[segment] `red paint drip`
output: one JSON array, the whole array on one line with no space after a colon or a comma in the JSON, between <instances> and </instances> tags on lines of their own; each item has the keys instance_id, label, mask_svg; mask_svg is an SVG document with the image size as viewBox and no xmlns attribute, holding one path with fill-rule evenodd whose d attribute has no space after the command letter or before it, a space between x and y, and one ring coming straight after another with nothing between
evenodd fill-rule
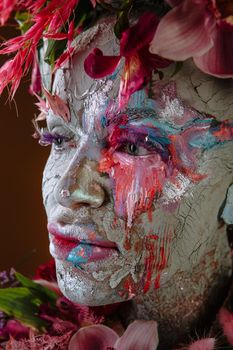
<instances>
[{"instance_id":1,"label":"red paint drip","mask_svg":"<svg viewBox=\"0 0 233 350\"><path fill-rule=\"evenodd\" d=\"M146 248L148 253L148 257L146 257L145 262L146 277L145 280L144 288L143 292L146 293L147 293L151 286L152 276L152 275L154 268L156 259L155 252L156 251L154 242L147 241L146 244Z\"/></svg>"},{"instance_id":2,"label":"red paint drip","mask_svg":"<svg viewBox=\"0 0 233 350\"><path fill-rule=\"evenodd\" d=\"M158 272L159 271L160 271L164 269L167 265L167 259L165 253L165 249L164 247L160 247L160 257L159 261L156 266Z\"/></svg>"},{"instance_id":3,"label":"red paint drip","mask_svg":"<svg viewBox=\"0 0 233 350\"><path fill-rule=\"evenodd\" d=\"M156 278L155 277L154 286L155 289L159 289L160 287L161 274L158 274Z\"/></svg>"},{"instance_id":4,"label":"red paint drip","mask_svg":"<svg viewBox=\"0 0 233 350\"><path fill-rule=\"evenodd\" d=\"M133 220L143 212L150 211L148 213L150 221L152 220L152 206L155 194L161 193L163 185L165 181L167 167L159 155L156 154L145 157L131 157L127 154L118 152L112 153L109 150L104 156L100 163L99 171L108 173L110 177L114 180L115 209L118 216L127 217L127 226L131 228Z\"/></svg>"}]
</instances>

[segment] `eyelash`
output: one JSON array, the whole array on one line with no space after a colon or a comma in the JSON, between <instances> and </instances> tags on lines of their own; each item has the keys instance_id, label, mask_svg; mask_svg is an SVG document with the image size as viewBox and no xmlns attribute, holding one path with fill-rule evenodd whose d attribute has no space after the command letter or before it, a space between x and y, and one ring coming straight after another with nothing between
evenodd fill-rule
<instances>
[{"instance_id":1,"label":"eyelash","mask_svg":"<svg viewBox=\"0 0 233 350\"><path fill-rule=\"evenodd\" d=\"M170 153L167 147L163 145L158 141L154 141L149 139L148 135L129 132L126 130L121 133L121 134L116 140L115 139L116 143L115 151L127 153L132 156L142 156L149 155L155 153L159 153L163 160L168 160ZM140 149L138 148L141 147L148 151L148 153L143 155L138 154L138 155L133 152L130 152L130 147L136 147L136 149Z\"/></svg>"},{"instance_id":2,"label":"eyelash","mask_svg":"<svg viewBox=\"0 0 233 350\"><path fill-rule=\"evenodd\" d=\"M43 146L53 145L51 144L53 144L56 151L60 151L64 150L65 144L66 143L68 143L71 139L68 137L55 133L54 134L49 132L47 128L42 128L40 129L39 130L39 144Z\"/></svg>"}]
</instances>

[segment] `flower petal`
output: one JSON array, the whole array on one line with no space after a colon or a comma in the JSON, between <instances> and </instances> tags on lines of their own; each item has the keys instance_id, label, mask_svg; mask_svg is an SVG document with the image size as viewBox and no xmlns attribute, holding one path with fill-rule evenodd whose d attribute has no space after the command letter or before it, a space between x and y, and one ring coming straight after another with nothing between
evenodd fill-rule
<instances>
[{"instance_id":1,"label":"flower petal","mask_svg":"<svg viewBox=\"0 0 233 350\"><path fill-rule=\"evenodd\" d=\"M204 338L206 339L201 339L197 341L196 341L188 347L188 350L214 350L215 340L214 338Z\"/></svg>"},{"instance_id":2,"label":"flower petal","mask_svg":"<svg viewBox=\"0 0 233 350\"><path fill-rule=\"evenodd\" d=\"M2 27L5 24L14 8L16 4L16 0L4 0L6 1L1 1L0 6L0 23Z\"/></svg>"},{"instance_id":3,"label":"flower petal","mask_svg":"<svg viewBox=\"0 0 233 350\"><path fill-rule=\"evenodd\" d=\"M33 95L34 94L39 94L41 93L42 85L41 80L41 76L39 68L38 58L36 54L34 57L34 58L32 70L31 79L31 83L29 88L29 92Z\"/></svg>"},{"instance_id":4,"label":"flower petal","mask_svg":"<svg viewBox=\"0 0 233 350\"><path fill-rule=\"evenodd\" d=\"M233 78L233 24L225 21L219 22L215 32L214 40L214 44L212 48L202 56L194 57L194 61L198 68L206 73L222 78Z\"/></svg>"},{"instance_id":5,"label":"flower petal","mask_svg":"<svg viewBox=\"0 0 233 350\"><path fill-rule=\"evenodd\" d=\"M115 348L118 350L155 350L158 345L158 340L157 323L154 321L141 321L137 320L130 324L124 334L115 344Z\"/></svg>"},{"instance_id":6,"label":"flower petal","mask_svg":"<svg viewBox=\"0 0 233 350\"><path fill-rule=\"evenodd\" d=\"M114 346L115 343L119 337L112 329L103 325L93 325L95 326L84 327L74 334L70 341L69 345L68 350L104 350L108 347L110 348Z\"/></svg>"},{"instance_id":7,"label":"flower petal","mask_svg":"<svg viewBox=\"0 0 233 350\"><path fill-rule=\"evenodd\" d=\"M53 95L47 90L48 89L43 88L43 92L51 109L55 115L60 116L65 122L69 122L71 119L70 111L67 105L57 94Z\"/></svg>"},{"instance_id":8,"label":"flower petal","mask_svg":"<svg viewBox=\"0 0 233 350\"><path fill-rule=\"evenodd\" d=\"M233 345L233 314L226 309L225 308L221 308L219 314L219 322L223 329L223 332L227 339L230 344Z\"/></svg>"},{"instance_id":9,"label":"flower petal","mask_svg":"<svg viewBox=\"0 0 233 350\"><path fill-rule=\"evenodd\" d=\"M155 14L150 12L146 12L145 14L140 17L136 25L133 26L127 30L123 32L120 43L120 52L122 56L128 57L134 55L139 49L148 44L152 41L154 34L159 22Z\"/></svg>"},{"instance_id":10,"label":"flower petal","mask_svg":"<svg viewBox=\"0 0 233 350\"><path fill-rule=\"evenodd\" d=\"M152 70L148 73L147 67L143 66L143 65L138 55L137 54L135 55L130 57L130 59L126 59L124 70L121 80L119 92L119 108L122 109L128 102L130 97L135 91L139 90L147 83L148 79L148 75Z\"/></svg>"},{"instance_id":11,"label":"flower petal","mask_svg":"<svg viewBox=\"0 0 233 350\"><path fill-rule=\"evenodd\" d=\"M172 7L174 7L181 4L184 0L164 0Z\"/></svg>"},{"instance_id":12,"label":"flower petal","mask_svg":"<svg viewBox=\"0 0 233 350\"><path fill-rule=\"evenodd\" d=\"M120 60L120 56L104 56L102 51L100 49L96 48L95 48L92 53L88 55L84 62L84 68L87 74L92 78L97 79L102 78L114 72Z\"/></svg>"},{"instance_id":13,"label":"flower petal","mask_svg":"<svg viewBox=\"0 0 233 350\"><path fill-rule=\"evenodd\" d=\"M150 47L150 51L163 57L174 60L184 60L195 55L201 55L208 51L212 47L213 43L211 35L215 25L215 21L213 17L205 8L207 2L203 1L202 3L194 4L192 0L186 0L185 2L169 11L163 18L159 24Z\"/></svg>"}]
</instances>

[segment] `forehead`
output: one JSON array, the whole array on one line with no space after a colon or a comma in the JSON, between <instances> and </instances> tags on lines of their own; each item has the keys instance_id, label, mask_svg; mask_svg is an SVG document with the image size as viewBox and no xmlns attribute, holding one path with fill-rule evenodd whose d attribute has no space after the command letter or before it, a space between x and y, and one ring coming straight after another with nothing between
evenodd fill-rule
<instances>
[{"instance_id":1,"label":"forehead","mask_svg":"<svg viewBox=\"0 0 233 350\"><path fill-rule=\"evenodd\" d=\"M112 24L102 24L93 28L90 33L88 32L81 35L76 43L77 51L72 60L63 69L59 69L55 74L52 88L52 92L62 98L69 106L71 113L71 125L77 128L82 128L83 126L88 129L95 124L101 124L103 117L110 113L116 115L117 99L123 63L118 67L116 72L111 76L101 80L93 80L84 72L84 61L90 52L96 47L102 50L105 55L117 55L119 50L119 45L116 41L112 28ZM156 111L156 100L160 94L163 87L172 80L176 81L177 89L177 95L183 99L187 106L193 107L198 111L207 113L225 119L233 118L233 105L229 102L233 93L233 84L232 80L224 81L205 75L196 69L190 61L184 63L182 69L174 75L174 65L164 71L164 78L160 82L156 76L153 83L154 95L152 99L148 97L146 93L136 93L132 99L127 114L130 120L135 120L145 119L146 112L150 109L150 114L154 119L158 118L156 113L151 113L151 110ZM164 120L169 119L171 115L171 108L176 109L176 116L182 115L182 105L173 100L168 103L162 112ZM50 115L48 119L50 123L57 122L56 117L55 119ZM172 120L175 124L178 121Z\"/></svg>"}]
</instances>

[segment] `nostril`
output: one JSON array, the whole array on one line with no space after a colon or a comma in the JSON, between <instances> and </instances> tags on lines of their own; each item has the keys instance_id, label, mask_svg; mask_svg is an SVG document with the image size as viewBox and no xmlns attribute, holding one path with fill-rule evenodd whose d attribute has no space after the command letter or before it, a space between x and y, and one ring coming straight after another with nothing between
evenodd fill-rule
<instances>
[{"instance_id":1,"label":"nostril","mask_svg":"<svg viewBox=\"0 0 233 350\"><path fill-rule=\"evenodd\" d=\"M70 195L71 195L69 190L66 189L62 189L60 193L61 197L64 198L70 197Z\"/></svg>"}]
</instances>

